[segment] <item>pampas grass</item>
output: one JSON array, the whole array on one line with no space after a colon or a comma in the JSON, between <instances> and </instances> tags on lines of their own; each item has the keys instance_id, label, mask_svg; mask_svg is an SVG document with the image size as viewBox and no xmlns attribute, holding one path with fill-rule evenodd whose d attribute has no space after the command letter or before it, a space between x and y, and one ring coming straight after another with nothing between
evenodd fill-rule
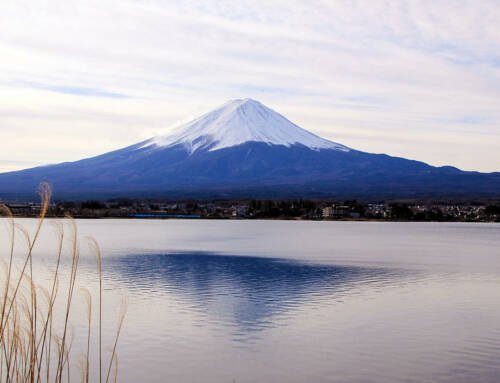
<instances>
[{"instance_id":1,"label":"pampas grass","mask_svg":"<svg viewBox=\"0 0 500 383\"><path fill-rule=\"evenodd\" d=\"M6 217L9 242L6 260L2 256L3 272L0 277L0 382L27 382L31 383L48 382L70 382L73 368L80 367L81 382L89 383L94 375L98 377L100 383L112 381L117 381L118 369L117 346L126 311L126 301L122 304L116 333L109 359L104 363L102 349L102 265L101 253L97 242L91 238L86 239L97 258L96 279L98 283L97 317L98 337L97 345L93 344L91 335L93 302L93 297L88 289L81 289L85 304L86 312L85 322L87 327L85 336L86 342L84 355L75 361L71 352L75 334L70 322L70 313L74 303L80 253L77 225L70 217L65 218L70 227L71 259L68 280L61 287L61 262L63 251L63 244L68 235L64 230L63 224L59 222L54 223L57 241L57 250L54 273L47 286L37 285L36 271L33 267L33 250L39 238L51 197L51 189L47 183L40 184L41 212L33 235L15 221L8 207L0 204L0 208ZM21 260L17 259L15 248L17 236L25 240L25 252ZM98 361L95 366L91 364L91 355L94 351L98 353ZM103 367L107 362L106 377L103 381ZM56 305L56 299L64 304Z\"/></svg>"}]
</instances>

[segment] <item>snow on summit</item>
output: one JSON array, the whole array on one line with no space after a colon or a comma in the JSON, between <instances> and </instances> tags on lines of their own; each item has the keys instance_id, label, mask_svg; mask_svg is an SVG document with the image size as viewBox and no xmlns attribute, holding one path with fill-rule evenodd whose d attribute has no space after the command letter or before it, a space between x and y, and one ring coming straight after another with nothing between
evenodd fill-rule
<instances>
[{"instance_id":1,"label":"snow on summit","mask_svg":"<svg viewBox=\"0 0 500 383\"><path fill-rule=\"evenodd\" d=\"M257 101L248 98L229 101L220 107L192 121L178 127L169 135L155 137L148 141L145 146L165 147L183 144L190 153L202 148L212 151L220 149L239 145L250 141L263 142L268 144L289 146L299 144L306 146L314 150L325 149L333 149L348 151L347 147L322 138L299 127L281 115Z\"/></svg>"}]
</instances>

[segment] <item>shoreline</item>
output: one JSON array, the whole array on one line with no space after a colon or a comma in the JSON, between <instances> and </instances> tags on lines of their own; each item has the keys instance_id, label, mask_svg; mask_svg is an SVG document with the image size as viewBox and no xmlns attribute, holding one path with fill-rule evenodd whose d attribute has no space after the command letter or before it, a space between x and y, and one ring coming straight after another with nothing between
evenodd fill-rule
<instances>
[{"instance_id":1,"label":"shoreline","mask_svg":"<svg viewBox=\"0 0 500 383\"><path fill-rule=\"evenodd\" d=\"M327 218L314 218L292 217L213 217L195 216L191 217L187 216L172 217L156 216L79 216L71 216L71 218L79 220L109 220L113 219L126 220L187 220L199 221L200 220L209 221L213 220L230 221L296 221L319 222L367 222L390 223L467 223L490 224L500 224L500 221L488 220L415 220L391 219L361 218L341 218L337 219ZM39 217L31 215L14 215L13 218L32 219L38 219ZM68 216L46 215L45 219L63 219ZM8 218L5 216L0 216L0 218Z\"/></svg>"}]
</instances>

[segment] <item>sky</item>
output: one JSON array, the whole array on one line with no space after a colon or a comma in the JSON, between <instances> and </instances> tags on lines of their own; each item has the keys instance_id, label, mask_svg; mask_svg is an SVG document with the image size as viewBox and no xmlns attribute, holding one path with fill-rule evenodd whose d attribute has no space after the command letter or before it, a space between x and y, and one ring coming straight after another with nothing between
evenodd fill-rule
<instances>
[{"instance_id":1,"label":"sky","mask_svg":"<svg viewBox=\"0 0 500 383\"><path fill-rule=\"evenodd\" d=\"M124 147L157 135L166 134L173 128L232 99L251 97L272 108L303 128L323 137L355 149L420 160L437 166L452 165L465 170L500 171L500 2L496 0L364 0L179 0L85 0L10 0L2 3L0 19L0 171L10 171L38 165L77 160Z\"/></svg>"}]
</instances>

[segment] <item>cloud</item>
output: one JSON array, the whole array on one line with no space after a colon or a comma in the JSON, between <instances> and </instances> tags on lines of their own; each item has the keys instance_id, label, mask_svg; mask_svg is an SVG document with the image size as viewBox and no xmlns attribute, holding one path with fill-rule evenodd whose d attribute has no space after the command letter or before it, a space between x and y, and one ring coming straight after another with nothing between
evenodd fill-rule
<instances>
[{"instance_id":1,"label":"cloud","mask_svg":"<svg viewBox=\"0 0 500 383\"><path fill-rule=\"evenodd\" d=\"M59 93L66 94L82 96L93 97L118 98L128 98L129 96L122 94L104 91L104 90L83 87L73 86L56 85L44 84L34 82L26 81L17 81L8 83L2 85L17 87L23 87L42 90Z\"/></svg>"},{"instance_id":2,"label":"cloud","mask_svg":"<svg viewBox=\"0 0 500 383\"><path fill-rule=\"evenodd\" d=\"M497 154L500 140L500 29L500 6L497 1L445 0L394 0L390 1L346 0L283 0L137 1L133 0L29 2L17 0L3 6L0 20L0 134L9 139L5 155L14 160L29 157L43 163L77 159L132 144L151 135L164 133L178 121L207 111L232 98L252 97L275 109L304 128L351 147L423 160L438 165L451 164L465 169L500 170L500 158Z\"/></svg>"}]
</instances>

